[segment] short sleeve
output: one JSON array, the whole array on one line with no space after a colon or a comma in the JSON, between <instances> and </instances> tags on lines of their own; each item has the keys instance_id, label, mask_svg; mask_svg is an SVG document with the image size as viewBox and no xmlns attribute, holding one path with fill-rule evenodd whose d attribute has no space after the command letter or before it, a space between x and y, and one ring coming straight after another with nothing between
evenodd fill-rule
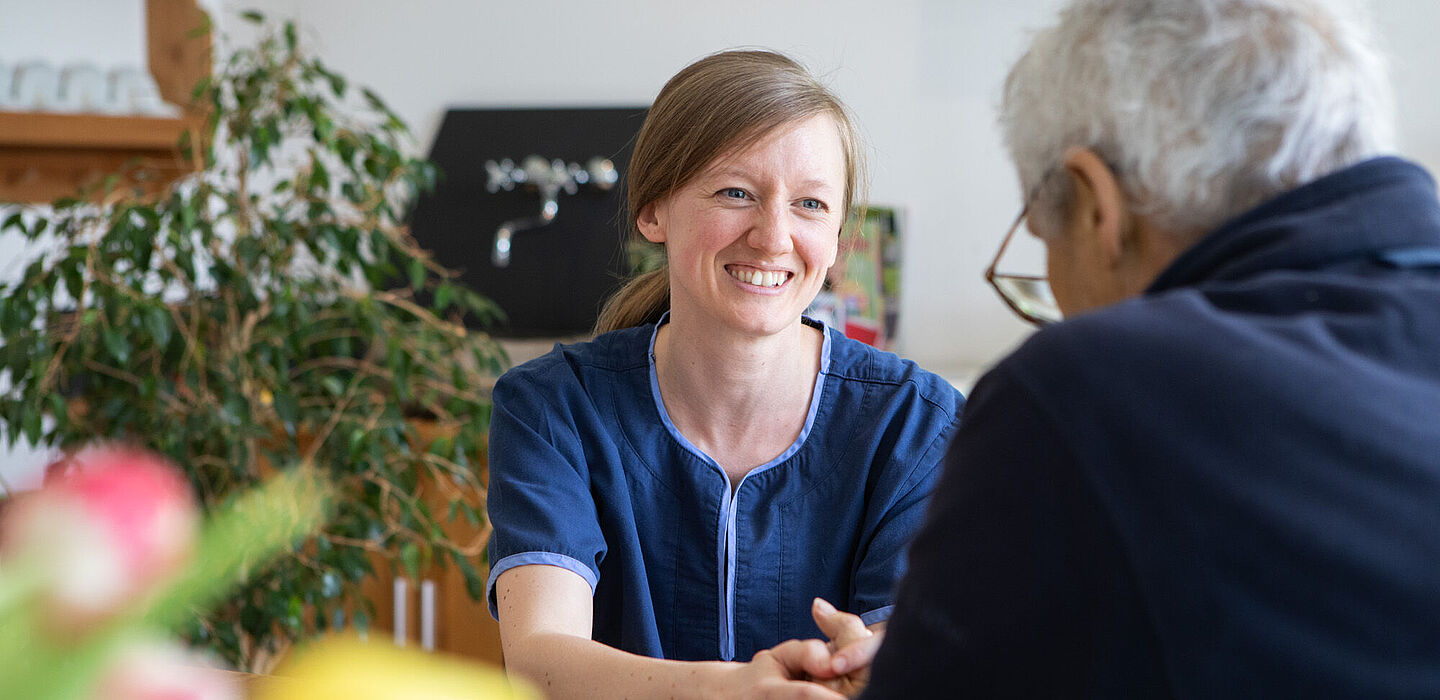
<instances>
[{"instance_id":1,"label":"short sleeve","mask_svg":"<svg viewBox=\"0 0 1440 700\"><path fill-rule=\"evenodd\" d=\"M589 403L568 364L557 357L547 356L503 375L494 389L489 441L489 483L486 508L493 530L489 545L490 573L485 587L490 613L499 619L494 586L500 574L514 567L535 564L558 566L582 576L594 591L599 579L599 566L606 552L606 543L598 521L581 435L583 421L576 420L574 411Z\"/></svg>"},{"instance_id":2,"label":"short sleeve","mask_svg":"<svg viewBox=\"0 0 1440 700\"><path fill-rule=\"evenodd\" d=\"M867 626L888 620L892 610L896 585L906 570L906 551L910 541L923 524L928 500L942 471L941 466L949 440L956 428L958 416L932 435L930 440L903 454L896 454L888 468L907 476L895 491L898 496L886 500L883 511L874 517L875 524L859 557L852 581L852 597L849 610L858 614Z\"/></svg>"}]
</instances>

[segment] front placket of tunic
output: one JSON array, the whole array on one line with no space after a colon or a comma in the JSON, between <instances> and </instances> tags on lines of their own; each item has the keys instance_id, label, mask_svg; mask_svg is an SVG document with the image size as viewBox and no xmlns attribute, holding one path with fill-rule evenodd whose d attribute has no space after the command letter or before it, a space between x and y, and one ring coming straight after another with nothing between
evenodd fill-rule
<instances>
[{"instance_id":1,"label":"front placket of tunic","mask_svg":"<svg viewBox=\"0 0 1440 700\"><path fill-rule=\"evenodd\" d=\"M729 662L735 658L735 637L734 595L738 562L738 549L737 516L740 509L740 494L747 480L777 466L790 458L798 449L808 431L808 419L800 438L778 457L748 472L733 489L729 490L729 477L724 478L728 492L722 495L720 539L721 543L720 569L723 581L720 599L721 613L720 658ZM711 460L707 460L723 475L723 470Z\"/></svg>"},{"instance_id":2,"label":"front placket of tunic","mask_svg":"<svg viewBox=\"0 0 1440 700\"><path fill-rule=\"evenodd\" d=\"M720 477L720 507L718 515L717 530L718 613L719 627L718 652L721 659L727 661L733 660L734 654L733 589L737 549L735 526L739 491L750 474L745 477L732 489L729 477L715 460L701 450L681 434L671 420L660 396L652 352L651 357L651 384L656 404L663 422L673 438L686 450L698 458Z\"/></svg>"},{"instance_id":3,"label":"front placket of tunic","mask_svg":"<svg viewBox=\"0 0 1440 700\"><path fill-rule=\"evenodd\" d=\"M717 527L717 558L719 579L719 657L725 661L733 661L735 654L734 593L735 573L738 563L737 518L740 502L740 493L748 480L783 463L794 455L804 443L812 427L821 402L825 378L828 373L831 347L829 331L822 328L823 337L819 369L814 383L808 412L799 435L785 451L770 461L751 470L732 489L729 477L718 463L686 438L674 424L661 396L655 358L655 344L659 328L667 320L663 317L651 337L648 356L651 393L658 413L668 432L683 448L699 458L721 477L721 505Z\"/></svg>"},{"instance_id":4,"label":"front placket of tunic","mask_svg":"<svg viewBox=\"0 0 1440 700\"><path fill-rule=\"evenodd\" d=\"M733 661L735 654L734 606L735 573L738 562L738 547L736 525L741 489L749 477L761 469L757 469L745 475L730 493L726 494L725 506L722 510L723 518L722 536L725 547L722 560L724 580L721 603L722 621L720 656L725 661ZM728 488L729 482L728 476L726 482Z\"/></svg>"},{"instance_id":5,"label":"front placket of tunic","mask_svg":"<svg viewBox=\"0 0 1440 700\"><path fill-rule=\"evenodd\" d=\"M732 490L728 490L729 482L728 475L724 480L728 491L722 497L720 541L721 545L720 567L723 583L721 590L721 622L720 655L723 661L734 660L736 646L735 639L734 595L738 562L738 545L737 516L740 510L740 496L747 481L786 462L799 450L809 432L817 410L825 372L818 374L807 419L797 439L779 456L745 474ZM707 458L707 462L724 475L723 469L712 460Z\"/></svg>"},{"instance_id":6,"label":"front placket of tunic","mask_svg":"<svg viewBox=\"0 0 1440 700\"><path fill-rule=\"evenodd\" d=\"M823 370L817 377L809 414L798 438L786 451L769 462L750 471L731 489L729 478L719 464L691 443L674 427L663 407L656 388L655 396L662 418L674 437L686 449L698 457L721 477L720 509L717 527L717 568L719 575L719 658L731 662L735 655L734 595L738 562L738 542L737 519L741 504L740 495L748 480L778 466L788 460L799 450L810 430L818 407L825 374ZM658 388L658 381L651 384Z\"/></svg>"},{"instance_id":7,"label":"front placket of tunic","mask_svg":"<svg viewBox=\"0 0 1440 700\"><path fill-rule=\"evenodd\" d=\"M719 611L720 615L719 656L723 661L731 661L734 657L733 591L734 583L734 570L737 559L737 545L735 539L735 525L740 486L744 483L745 477L732 490L728 476L712 459L711 463L724 478L724 490L718 530L719 548L718 560L721 582L719 589Z\"/></svg>"}]
</instances>

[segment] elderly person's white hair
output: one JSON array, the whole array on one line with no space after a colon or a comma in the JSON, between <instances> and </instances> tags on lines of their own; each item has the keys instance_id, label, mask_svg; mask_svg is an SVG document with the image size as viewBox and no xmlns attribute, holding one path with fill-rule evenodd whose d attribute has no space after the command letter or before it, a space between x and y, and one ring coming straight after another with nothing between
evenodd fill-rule
<instances>
[{"instance_id":1,"label":"elderly person's white hair","mask_svg":"<svg viewBox=\"0 0 1440 700\"><path fill-rule=\"evenodd\" d=\"M1115 168L1132 206L1162 230L1190 239L1265 200L1325 174L1392 149L1393 107L1384 60L1373 44L1368 23L1355 6L1335 0L1076 0L1062 13L1059 25L1041 32L1006 80L1000 123L1025 192L1038 194L1032 215L1055 218L1069 194L1068 178L1050 177L1070 146L1088 147Z\"/></svg>"}]
</instances>

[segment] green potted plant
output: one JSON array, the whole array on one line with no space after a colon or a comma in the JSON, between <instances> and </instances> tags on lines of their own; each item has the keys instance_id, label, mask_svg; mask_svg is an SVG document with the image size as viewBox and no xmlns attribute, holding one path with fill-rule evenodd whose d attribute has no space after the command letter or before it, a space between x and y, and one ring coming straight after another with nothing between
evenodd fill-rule
<instances>
[{"instance_id":1,"label":"green potted plant","mask_svg":"<svg viewBox=\"0 0 1440 700\"><path fill-rule=\"evenodd\" d=\"M205 127L182 138L181 149L198 170L157 194L109 187L10 215L2 224L44 250L15 283L0 287L0 373L8 373L11 388L0 400L0 430L12 446L20 436L37 445L71 449L99 438L142 445L181 464L206 510L259 483L270 471L312 462L339 491L334 515L320 533L277 562L253 573L239 594L188 625L187 636L242 669L261 671L294 640L338 624L366 627L372 612L357 590L377 557L412 575L432 562L450 562L464 573L471 596L480 597L483 586L476 569L483 541L456 542L445 535L445 520L465 519L481 527L484 490L475 458L483 452L489 413L488 385L506 362L503 353L485 334L465 330L464 316L492 321L500 312L417 246L404 225L408 207L438 176L432 164L405 154L406 127L375 93L351 88L346 80L301 50L290 22L231 54L194 93L211 115ZM258 13L243 17L264 26Z\"/></svg>"}]
</instances>

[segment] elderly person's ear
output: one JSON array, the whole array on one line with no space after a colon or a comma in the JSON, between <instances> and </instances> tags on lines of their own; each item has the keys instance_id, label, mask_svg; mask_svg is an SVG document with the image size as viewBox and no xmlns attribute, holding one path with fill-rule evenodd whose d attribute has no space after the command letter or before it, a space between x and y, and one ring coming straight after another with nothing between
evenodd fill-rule
<instances>
[{"instance_id":1,"label":"elderly person's ear","mask_svg":"<svg viewBox=\"0 0 1440 700\"><path fill-rule=\"evenodd\" d=\"M1066 220L1071 234L1083 235L1094 240L1109 263L1114 266L1120 262L1128 227L1129 212L1125 196L1116 175L1101 157L1088 148L1071 147L1066 150L1062 163L1072 182L1072 194Z\"/></svg>"}]
</instances>

